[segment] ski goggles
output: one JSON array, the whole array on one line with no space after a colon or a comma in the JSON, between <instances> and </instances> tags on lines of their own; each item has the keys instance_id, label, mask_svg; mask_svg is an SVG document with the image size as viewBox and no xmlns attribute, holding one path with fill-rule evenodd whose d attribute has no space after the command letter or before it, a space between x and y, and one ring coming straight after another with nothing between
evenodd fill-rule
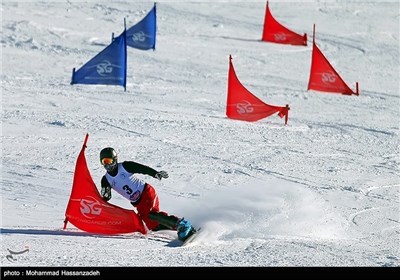
<instances>
[{"instance_id":1,"label":"ski goggles","mask_svg":"<svg viewBox=\"0 0 400 280\"><path fill-rule=\"evenodd\" d=\"M104 166L108 165L112 165L114 163L114 159L112 158L103 158L101 161L102 165Z\"/></svg>"}]
</instances>

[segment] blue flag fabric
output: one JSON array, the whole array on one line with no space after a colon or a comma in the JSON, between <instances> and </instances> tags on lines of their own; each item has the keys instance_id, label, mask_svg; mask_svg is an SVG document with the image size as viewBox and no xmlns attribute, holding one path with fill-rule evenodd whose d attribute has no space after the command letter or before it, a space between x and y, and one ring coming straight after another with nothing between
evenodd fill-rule
<instances>
[{"instance_id":1,"label":"blue flag fabric","mask_svg":"<svg viewBox=\"0 0 400 280\"><path fill-rule=\"evenodd\" d=\"M143 50L155 49L156 35L156 3L150 12L138 23L127 30L127 45L131 47Z\"/></svg>"},{"instance_id":2,"label":"blue flag fabric","mask_svg":"<svg viewBox=\"0 0 400 280\"><path fill-rule=\"evenodd\" d=\"M126 89L127 61L126 30L121 35L114 39L111 44L84 65L78 70L73 69L71 84L92 84L115 85L121 85Z\"/></svg>"}]
</instances>

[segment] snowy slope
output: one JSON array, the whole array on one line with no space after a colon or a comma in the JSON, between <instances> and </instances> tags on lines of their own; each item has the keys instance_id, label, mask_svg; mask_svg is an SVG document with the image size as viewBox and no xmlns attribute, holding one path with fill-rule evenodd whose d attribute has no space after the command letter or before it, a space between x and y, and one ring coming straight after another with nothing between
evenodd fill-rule
<instances>
[{"instance_id":1,"label":"snowy slope","mask_svg":"<svg viewBox=\"0 0 400 280\"><path fill-rule=\"evenodd\" d=\"M308 34L308 47L282 45L260 42L266 2L176 2L162 1L157 4L157 39L155 52L128 48L127 92L118 86L69 85L73 67L79 68L109 44L112 32L121 33L125 16L128 27L138 22L153 6L153 2L109 1L84 2L70 1L11 2L6 0L1 4L2 20L2 101L1 266L354 266L400 266L399 175L399 1L370 1L366 3L344 1L270 2L270 9L277 20L294 31ZM69 224L66 231L62 230L65 211L71 189L76 160L87 132L89 136L86 158L94 181L99 185L104 171L98 160L99 150L110 145L118 151L120 160L133 160L170 173L169 179L160 181L144 176L158 190L162 210L190 219L194 224L203 228L203 234L189 247L178 247L163 237L174 237L174 232L140 235L102 236L84 233ZM288 126L276 115L253 123L229 120L225 115L228 65L230 53L239 79L248 90L268 104L290 105ZM352 90L359 81L360 97L307 91L312 49L312 25L316 23L316 43ZM131 209L130 203L114 192L112 203ZM29 247L29 252L16 256L15 262L7 259L8 250L21 251Z\"/></svg>"}]
</instances>

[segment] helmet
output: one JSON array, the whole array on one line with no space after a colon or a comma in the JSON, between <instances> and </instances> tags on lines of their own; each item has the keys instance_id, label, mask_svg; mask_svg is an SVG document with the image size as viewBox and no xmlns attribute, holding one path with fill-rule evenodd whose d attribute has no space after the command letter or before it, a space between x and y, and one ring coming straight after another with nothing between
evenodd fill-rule
<instances>
[{"instance_id":1,"label":"helmet","mask_svg":"<svg viewBox=\"0 0 400 280\"><path fill-rule=\"evenodd\" d=\"M107 147L107 148L102 149L100 153L100 161L107 171L112 171L117 165L117 159L118 159L116 151L112 148L111 147ZM105 159L112 159L111 161L107 162L102 161Z\"/></svg>"}]
</instances>

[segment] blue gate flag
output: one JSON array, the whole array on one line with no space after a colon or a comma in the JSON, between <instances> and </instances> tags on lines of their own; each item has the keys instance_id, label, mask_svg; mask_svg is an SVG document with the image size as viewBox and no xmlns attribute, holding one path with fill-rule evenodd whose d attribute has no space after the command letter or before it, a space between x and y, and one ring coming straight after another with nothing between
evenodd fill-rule
<instances>
[{"instance_id":1,"label":"blue gate flag","mask_svg":"<svg viewBox=\"0 0 400 280\"><path fill-rule=\"evenodd\" d=\"M113 40L106 48L85 64L76 72L74 67L72 76L71 85L76 84L92 84L115 85L123 85L126 92L127 61L126 31L126 29L122 34Z\"/></svg>"},{"instance_id":2,"label":"blue gate flag","mask_svg":"<svg viewBox=\"0 0 400 280\"><path fill-rule=\"evenodd\" d=\"M135 25L131 27L127 30L127 45L134 48L145 50L151 49L155 50L156 34L156 3L154 3L154 7L149 12L142 20Z\"/></svg>"}]
</instances>

